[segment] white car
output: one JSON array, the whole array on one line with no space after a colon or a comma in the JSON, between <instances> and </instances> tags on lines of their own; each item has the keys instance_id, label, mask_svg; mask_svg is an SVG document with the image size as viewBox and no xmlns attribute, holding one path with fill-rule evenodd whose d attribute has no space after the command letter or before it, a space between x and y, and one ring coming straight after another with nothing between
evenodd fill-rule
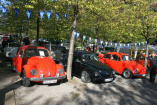
<instances>
[{"instance_id":1,"label":"white car","mask_svg":"<svg viewBox=\"0 0 157 105\"><path fill-rule=\"evenodd\" d=\"M20 43L16 42L10 42L12 43L8 43L8 44L4 49L4 55L7 59L11 59L16 56L18 48L21 46Z\"/></svg>"}]
</instances>

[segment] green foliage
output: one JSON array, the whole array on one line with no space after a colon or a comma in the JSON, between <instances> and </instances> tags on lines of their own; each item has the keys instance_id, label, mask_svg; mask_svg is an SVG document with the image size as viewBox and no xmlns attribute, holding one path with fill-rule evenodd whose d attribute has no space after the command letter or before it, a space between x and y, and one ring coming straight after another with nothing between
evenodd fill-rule
<instances>
[{"instance_id":1,"label":"green foliage","mask_svg":"<svg viewBox=\"0 0 157 105\"><path fill-rule=\"evenodd\" d=\"M84 34L87 36L86 41L88 37L89 37L107 40L114 42L137 42L146 40L156 38L156 34L157 32L156 28L157 18L157 13L153 11L156 7L152 6L152 3L155 3L155 0L125 0L125 2L121 0L78 0L79 15L78 13L77 27L76 31L82 34L80 36L81 40ZM40 10L45 12L44 16L42 20L40 18L40 37L51 39L62 39L69 40L72 32L72 24L74 17L74 10L75 0L58 0L58 2L53 1L49 0L9 0L11 3L11 5L7 7L7 12L5 18L0 18L1 22L3 21L4 27L3 25L2 29L11 33L19 33L22 28L22 33L29 33L27 34L33 37L36 37L37 21L37 15ZM14 12L14 8L19 8L20 10L17 18ZM29 20L26 14L26 10L31 10L31 15ZM52 13L49 21L46 15L46 10ZM67 21L64 20L64 13L67 13L68 15ZM57 21L56 17L56 13L60 14L59 20ZM142 20L143 18L144 16L144 20Z\"/></svg>"}]
</instances>

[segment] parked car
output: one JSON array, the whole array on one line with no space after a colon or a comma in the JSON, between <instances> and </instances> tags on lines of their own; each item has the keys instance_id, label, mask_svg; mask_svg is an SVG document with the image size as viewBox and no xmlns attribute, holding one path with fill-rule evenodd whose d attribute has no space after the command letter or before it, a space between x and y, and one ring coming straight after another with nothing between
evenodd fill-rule
<instances>
[{"instance_id":1,"label":"parked car","mask_svg":"<svg viewBox=\"0 0 157 105\"><path fill-rule=\"evenodd\" d=\"M16 70L18 74L22 77L22 85L27 87L28 86L29 86L31 81L35 82L39 82L45 84L56 83L60 80L66 78L66 76L64 70L62 66L58 64L57 65L53 59L52 61L49 51L45 48L44 47L32 46L27 45L19 48L17 55L14 57L13 58L13 63L12 65L14 70Z\"/></svg>"},{"instance_id":2,"label":"parked car","mask_svg":"<svg viewBox=\"0 0 157 105\"><path fill-rule=\"evenodd\" d=\"M117 51L116 50L116 48L108 46L107 46L103 49L105 49L104 53L113 52Z\"/></svg>"},{"instance_id":3,"label":"parked car","mask_svg":"<svg viewBox=\"0 0 157 105\"><path fill-rule=\"evenodd\" d=\"M6 56L6 59L12 60L12 58L16 56L18 49L21 45L19 44L21 43L16 42L12 42L7 44L9 45L4 48L4 53L3 51L5 58Z\"/></svg>"},{"instance_id":4,"label":"parked car","mask_svg":"<svg viewBox=\"0 0 157 105\"><path fill-rule=\"evenodd\" d=\"M136 57L135 61L143 66L144 66L145 58L145 54L141 54ZM147 67L149 70L150 66L150 60L147 60Z\"/></svg>"},{"instance_id":5,"label":"parked car","mask_svg":"<svg viewBox=\"0 0 157 105\"><path fill-rule=\"evenodd\" d=\"M98 56L97 58L96 54L90 52L82 51L74 51L72 67L72 75L79 76L81 78L82 82L83 82L87 83L92 81L93 82L101 81L102 82L110 82L114 81L115 77L115 71L106 65L103 64L98 61Z\"/></svg>"},{"instance_id":6,"label":"parked car","mask_svg":"<svg viewBox=\"0 0 157 105\"><path fill-rule=\"evenodd\" d=\"M63 53L62 52L58 50L58 46L54 44L49 45L51 44L44 44L46 45L42 45L50 51L51 49L50 55L51 53L51 58L56 61L60 61L62 58ZM50 46L51 46L51 47L50 48Z\"/></svg>"},{"instance_id":7,"label":"parked car","mask_svg":"<svg viewBox=\"0 0 157 105\"><path fill-rule=\"evenodd\" d=\"M128 54L115 52L108 52L110 53L103 54L99 54L99 61L103 63L104 64L108 65L110 67L114 70L116 71L116 73L120 74L125 78L132 78L132 76L136 76L145 77L147 74L146 68L145 68L141 65L135 62L130 60L130 56Z\"/></svg>"}]
</instances>

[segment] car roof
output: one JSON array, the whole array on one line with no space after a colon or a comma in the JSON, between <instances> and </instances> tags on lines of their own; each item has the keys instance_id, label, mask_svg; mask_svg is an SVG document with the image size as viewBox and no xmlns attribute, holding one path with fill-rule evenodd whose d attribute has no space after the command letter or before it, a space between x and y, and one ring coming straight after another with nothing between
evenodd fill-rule
<instances>
[{"instance_id":1,"label":"car roof","mask_svg":"<svg viewBox=\"0 0 157 105\"><path fill-rule=\"evenodd\" d=\"M21 49L33 49L37 48L46 49L45 47L38 46L26 45L25 46L21 46Z\"/></svg>"},{"instance_id":2,"label":"car roof","mask_svg":"<svg viewBox=\"0 0 157 105\"><path fill-rule=\"evenodd\" d=\"M75 50L77 51L74 51L74 53L87 54L95 54L92 52L79 50Z\"/></svg>"},{"instance_id":3,"label":"car roof","mask_svg":"<svg viewBox=\"0 0 157 105\"><path fill-rule=\"evenodd\" d=\"M105 54L111 54L114 55L112 54L123 55L127 55L129 54L118 52L110 52Z\"/></svg>"}]
</instances>

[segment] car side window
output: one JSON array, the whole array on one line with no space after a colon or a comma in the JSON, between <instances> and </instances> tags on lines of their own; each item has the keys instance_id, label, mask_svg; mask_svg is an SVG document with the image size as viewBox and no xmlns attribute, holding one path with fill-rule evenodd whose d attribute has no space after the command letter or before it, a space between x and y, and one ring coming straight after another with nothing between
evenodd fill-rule
<instances>
[{"instance_id":1,"label":"car side window","mask_svg":"<svg viewBox=\"0 0 157 105\"><path fill-rule=\"evenodd\" d=\"M75 62L78 56L78 54L76 53L74 53L73 59Z\"/></svg>"},{"instance_id":2,"label":"car side window","mask_svg":"<svg viewBox=\"0 0 157 105\"><path fill-rule=\"evenodd\" d=\"M105 59L110 59L111 58L111 54L107 54L105 55L104 56Z\"/></svg>"},{"instance_id":3,"label":"car side window","mask_svg":"<svg viewBox=\"0 0 157 105\"><path fill-rule=\"evenodd\" d=\"M112 55L111 59L113 60L120 61L120 57L116 55Z\"/></svg>"},{"instance_id":4,"label":"car side window","mask_svg":"<svg viewBox=\"0 0 157 105\"><path fill-rule=\"evenodd\" d=\"M25 50L21 49L20 54L22 56L24 56L24 51Z\"/></svg>"}]
</instances>

